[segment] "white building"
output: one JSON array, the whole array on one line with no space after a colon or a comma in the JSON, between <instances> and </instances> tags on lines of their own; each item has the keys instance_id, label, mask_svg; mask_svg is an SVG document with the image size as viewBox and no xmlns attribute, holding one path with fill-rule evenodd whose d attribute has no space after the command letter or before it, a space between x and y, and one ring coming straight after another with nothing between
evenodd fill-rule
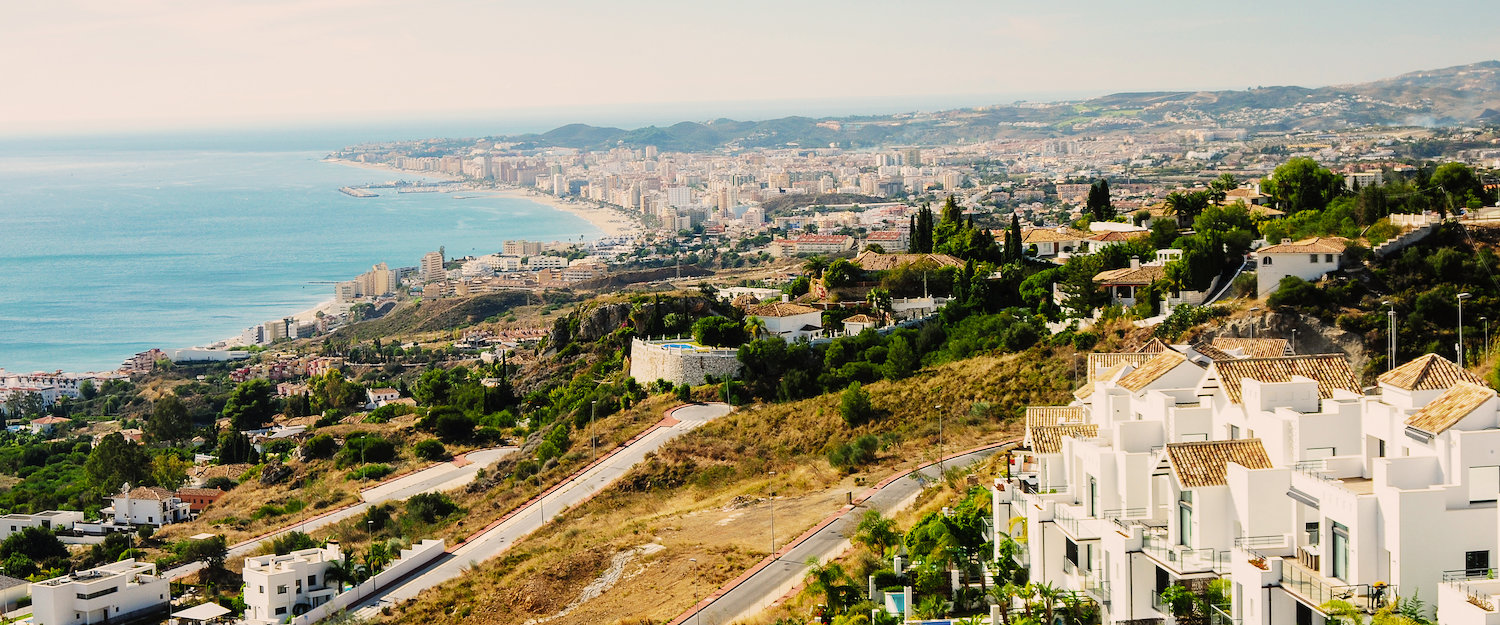
<instances>
[{"instance_id":1,"label":"white building","mask_svg":"<svg viewBox=\"0 0 1500 625\"><path fill-rule=\"evenodd\" d=\"M53 531L73 529L74 525L84 521L84 513L80 511L48 511L35 514L9 514L0 516L0 540L29 527L39 527L48 529Z\"/></svg>"},{"instance_id":2,"label":"white building","mask_svg":"<svg viewBox=\"0 0 1500 625\"><path fill-rule=\"evenodd\" d=\"M526 258L525 262L525 266L530 270L557 268L563 268L567 266L568 262L566 258L557 256L550 256L536 255Z\"/></svg>"},{"instance_id":3,"label":"white building","mask_svg":"<svg viewBox=\"0 0 1500 625\"><path fill-rule=\"evenodd\" d=\"M171 492L165 489L152 487L137 487L132 490L127 482L121 493L113 497L113 504L100 510L101 515L112 519L115 525L149 525L158 526L187 520L191 517L190 504L182 501Z\"/></svg>"},{"instance_id":4,"label":"white building","mask_svg":"<svg viewBox=\"0 0 1500 625\"><path fill-rule=\"evenodd\" d=\"M802 338L811 338L822 330L822 314L819 309L803 305L785 302L776 302L748 307L745 314L762 320L767 336L779 336L790 342Z\"/></svg>"},{"instance_id":5,"label":"white building","mask_svg":"<svg viewBox=\"0 0 1500 625\"><path fill-rule=\"evenodd\" d=\"M1297 241L1284 239L1281 243L1260 248L1253 253L1256 260L1257 274L1257 297L1264 297L1276 291L1283 277L1294 276L1312 282L1339 268L1347 240L1336 237L1314 237Z\"/></svg>"},{"instance_id":6,"label":"white building","mask_svg":"<svg viewBox=\"0 0 1500 625\"><path fill-rule=\"evenodd\" d=\"M367 401L366 408L372 410L399 399L400 395L398 389L388 388L373 388L367 390Z\"/></svg>"},{"instance_id":7,"label":"white building","mask_svg":"<svg viewBox=\"0 0 1500 625\"><path fill-rule=\"evenodd\" d=\"M328 579L327 570L332 563L342 558L338 543L330 542L323 547L300 550L284 555L270 555L247 558L242 573L244 584L244 599L247 607L246 620L251 623L279 623L332 600L339 590L339 581Z\"/></svg>"},{"instance_id":8,"label":"white building","mask_svg":"<svg viewBox=\"0 0 1500 625\"><path fill-rule=\"evenodd\" d=\"M1035 245L1035 257L1044 258L1084 251L1088 235L1065 226L1056 228L1030 228L1022 230L1023 253Z\"/></svg>"},{"instance_id":9,"label":"white building","mask_svg":"<svg viewBox=\"0 0 1500 625\"><path fill-rule=\"evenodd\" d=\"M169 602L170 581L157 575L155 565L127 559L118 562L29 585L33 610L32 622L38 625L81 625L127 621L159 615L164 620Z\"/></svg>"},{"instance_id":10,"label":"white building","mask_svg":"<svg viewBox=\"0 0 1500 625\"><path fill-rule=\"evenodd\" d=\"M1478 377L1430 353L1380 376L1376 394L1365 394L1343 356L1243 356L1281 352L1284 341L1239 339L1215 345L1170 346L1142 362L1138 356L1090 360L1089 383L1077 391L1074 406L1028 410L1026 447L1012 457L1012 480L997 487L996 500L1027 522L1025 557L1033 580L1088 594L1101 605L1105 624L1171 618L1158 596L1170 584L1200 591L1211 579L1228 578L1232 602L1218 618L1240 624L1328 623L1324 605L1338 599L1367 614L1401 596L1437 600L1438 621L1445 623L1497 623L1493 560L1500 543L1495 501L1500 498L1500 399Z\"/></svg>"}]
</instances>

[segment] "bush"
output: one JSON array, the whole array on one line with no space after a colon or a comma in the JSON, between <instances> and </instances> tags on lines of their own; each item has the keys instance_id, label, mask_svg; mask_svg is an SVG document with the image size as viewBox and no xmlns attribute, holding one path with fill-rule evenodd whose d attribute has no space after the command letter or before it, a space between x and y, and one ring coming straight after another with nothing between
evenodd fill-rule
<instances>
[{"instance_id":1,"label":"bush","mask_svg":"<svg viewBox=\"0 0 1500 625\"><path fill-rule=\"evenodd\" d=\"M305 533L298 531L293 531L271 539L271 550L277 555L285 555L295 551L318 547L318 543Z\"/></svg>"},{"instance_id":2,"label":"bush","mask_svg":"<svg viewBox=\"0 0 1500 625\"><path fill-rule=\"evenodd\" d=\"M741 322L723 317L710 316L700 319L694 323L692 330L693 337L699 344L710 347L736 347L742 344L748 339Z\"/></svg>"},{"instance_id":3,"label":"bush","mask_svg":"<svg viewBox=\"0 0 1500 625\"><path fill-rule=\"evenodd\" d=\"M340 466L347 466L357 463L382 462L387 462L395 459L397 455L396 448L392 442L380 437L366 434L360 434L349 438L345 443L344 449L340 454Z\"/></svg>"},{"instance_id":4,"label":"bush","mask_svg":"<svg viewBox=\"0 0 1500 625\"><path fill-rule=\"evenodd\" d=\"M472 418L463 414L451 412L445 412L437 417L434 424L434 431L443 440L451 442L464 441L472 438L476 424Z\"/></svg>"},{"instance_id":5,"label":"bush","mask_svg":"<svg viewBox=\"0 0 1500 625\"><path fill-rule=\"evenodd\" d=\"M325 434L318 434L307 441L302 448L302 454L304 458L313 459L330 458L335 452L337 447L337 443L331 435Z\"/></svg>"},{"instance_id":6,"label":"bush","mask_svg":"<svg viewBox=\"0 0 1500 625\"><path fill-rule=\"evenodd\" d=\"M434 439L428 439L417 443L414 447L414 452L417 457L431 461L440 461L449 459L451 457L448 453L444 445L439 441Z\"/></svg>"},{"instance_id":7,"label":"bush","mask_svg":"<svg viewBox=\"0 0 1500 625\"><path fill-rule=\"evenodd\" d=\"M348 479L353 480L378 480L390 474L394 470L391 466L384 464L368 464L349 472Z\"/></svg>"},{"instance_id":8,"label":"bush","mask_svg":"<svg viewBox=\"0 0 1500 625\"><path fill-rule=\"evenodd\" d=\"M873 435L867 434L859 437L846 444L834 444L826 451L825 455L833 467L847 471L852 471L871 462L875 459L879 444L878 439Z\"/></svg>"},{"instance_id":9,"label":"bush","mask_svg":"<svg viewBox=\"0 0 1500 625\"><path fill-rule=\"evenodd\" d=\"M220 476L212 478L206 481L204 485L205 488L219 489L226 492L236 487L237 483L233 480L227 477Z\"/></svg>"},{"instance_id":10,"label":"bush","mask_svg":"<svg viewBox=\"0 0 1500 625\"><path fill-rule=\"evenodd\" d=\"M369 423L386 423L391 419L400 416L411 414L415 412L415 408L405 404L389 404L376 408L365 417L364 422Z\"/></svg>"},{"instance_id":11,"label":"bush","mask_svg":"<svg viewBox=\"0 0 1500 625\"><path fill-rule=\"evenodd\" d=\"M874 416L875 412L870 402L869 395L858 382L852 382L842 393L840 399L840 414L847 425L852 428L868 423Z\"/></svg>"},{"instance_id":12,"label":"bush","mask_svg":"<svg viewBox=\"0 0 1500 625\"><path fill-rule=\"evenodd\" d=\"M420 493L408 499L405 506L404 518L431 524L458 511L458 506L444 494L438 493Z\"/></svg>"},{"instance_id":13,"label":"bush","mask_svg":"<svg viewBox=\"0 0 1500 625\"><path fill-rule=\"evenodd\" d=\"M691 401L691 387L684 383L685 384L678 385L675 390L676 396L679 401L686 402Z\"/></svg>"}]
</instances>

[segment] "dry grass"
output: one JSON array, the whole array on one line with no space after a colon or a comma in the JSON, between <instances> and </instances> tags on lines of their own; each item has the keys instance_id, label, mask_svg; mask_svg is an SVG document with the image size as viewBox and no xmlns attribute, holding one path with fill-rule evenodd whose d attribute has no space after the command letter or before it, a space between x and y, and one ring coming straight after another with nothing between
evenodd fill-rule
<instances>
[{"instance_id":1,"label":"dry grass","mask_svg":"<svg viewBox=\"0 0 1500 625\"><path fill-rule=\"evenodd\" d=\"M848 495L895 471L910 468L934 457L938 427L930 406L946 405L945 436L950 452L1016 435L1016 420L969 414L975 401L1000 406L1063 401L1070 387L1070 355L1036 350L1021 355L975 358L925 371L911 379L869 385L874 405L887 414L875 423L850 431L838 415L836 394L785 404L751 406L673 441L610 489L529 537L501 557L478 564L470 574L426 592L415 601L398 607L389 618L392 622L519 624L557 614L605 570L614 554L653 542L663 550L636 559L614 587L549 624L667 622L768 554L770 543L770 492L777 491L775 510L778 543L786 542L838 509ZM866 433L878 435L887 443L876 462L849 476L833 469L822 456L826 444Z\"/></svg>"}]
</instances>

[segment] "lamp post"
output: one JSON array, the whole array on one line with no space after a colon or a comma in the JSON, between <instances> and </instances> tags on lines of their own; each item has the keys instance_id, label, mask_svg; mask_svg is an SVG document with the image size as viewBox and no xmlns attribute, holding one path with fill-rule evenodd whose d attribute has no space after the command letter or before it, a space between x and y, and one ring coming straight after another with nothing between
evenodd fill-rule
<instances>
[{"instance_id":1,"label":"lamp post","mask_svg":"<svg viewBox=\"0 0 1500 625\"><path fill-rule=\"evenodd\" d=\"M1387 348L1388 364L1388 371L1393 369L1396 361L1396 347L1395 320L1396 314L1394 310L1394 303L1388 300L1381 303L1389 307L1387 312L1388 320L1388 344Z\"/></svg>"},{"instance_id":2,"label":"lamp post","mask_svg":"<svg viewBox=\"0 0 1500 625\"><path fill-rule=\"evenodd\" d=\"M595 436L594 425L597 413L597 400L591 400L591 415L589 432L591 441L593 455L597 458L597 440Z\"/></svg>"},{"instance_id":3,"label":"lamp post","mask_svg":"<svg viewBox=\"0 0 1500 625\"><path fill-rule=\"evenodd\" d=\"M370 577L373 582L373 591L378 593L378 578L376 575L376 571L373 570L373 562L371 562L370 571ZM370 534L372 547L374 543L373 534L373 519L366 519L367 527L367 533Z\"/></svg>"},{"instance_id":4,"label":"lamp post","mask_svg":"<svg viewBox=\"0 0 1500 625\"><path fill-rule=\"evenodd\" d=\"M1292 350L1294 354L1297 353L1297 338L1298 330L1294 328L1292 331Z\"/></svg>"},{"instance_id":5,"label":"lamp post","mask_svg":"<svg viewBox=\"0 0 1500 625\"><path fill-rule=\"evenodd\" d=\"M1458 333L1457 356L1457 362L1460 366L1464 366L1465 361L1464 354L1463 326L1463 302L1471 297L1471 294L1467 292L1457 294L1458 310Z\"/></svg>"},{"instance_id":6,"label":"lamp post","mask_svg":"<svg viewBox=\"0 0 1500 625\"><path fill-rule=\"evenodd\" d=\"M944 437L942 413L943 406L940 403L935 405L939 430L939 439L938 443L939 451L938 466L939 470L939 474L938 478L940 482L944 477L943 451L944 447Z\"/></svg>"},{"instance_id":7,"label":"lamp post","mask_svg":"<svg viewBox=\"0 0 1500 625\"><path fill-rule=\"evenodd\" d=\"M1483 358L1487 358L1490 347L1488 328L1488 320L1487 316L1484 316L1479 319L1483 322L1484 330L1484 344L1482 351Z\"/></svg>"},{"instance_id":8,"label":"lamp post","mask_svg":"<svg viewBox=\"0 0 1500 625\"><path fill-rule=\"evenodd\" d=\"M770 553L774 556L776 549L776 545L774 529L774 499L777 493L772 489L769 498L770 522ZM768 474L773 478L777 473L773 471Z\"/></svg>"}]
</instances>

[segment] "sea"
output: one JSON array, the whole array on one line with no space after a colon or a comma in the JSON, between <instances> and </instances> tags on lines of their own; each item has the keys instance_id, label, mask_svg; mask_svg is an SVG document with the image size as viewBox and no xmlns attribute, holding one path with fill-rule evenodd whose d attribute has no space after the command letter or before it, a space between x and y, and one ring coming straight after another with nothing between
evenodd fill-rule
<instances>
[{"instance_id":1,"label":"sea","mask_svg":"<svg viewBox=\"0 0 1500 625\"><path fill-rule=\"evenodd\" d=\"M334 281L348 280L382 261L392 268L417 265L422 255L443 247L449 257L498 252L506 239L580 241L603 234L583 218L531 200L464 193L399 193L378 188L379 197L360 199L339 192L339 187L397 180L432 180L410 174L353 167L324 161L326 154L352 142L349 137L318 138L297 132L278 136L252 135L132 137L0 141L0 367L12 372L113 370L128 356L147 349L204 345L237 335L243 328L302 311L332 298Z\"/></svg>"}]
</instances>

